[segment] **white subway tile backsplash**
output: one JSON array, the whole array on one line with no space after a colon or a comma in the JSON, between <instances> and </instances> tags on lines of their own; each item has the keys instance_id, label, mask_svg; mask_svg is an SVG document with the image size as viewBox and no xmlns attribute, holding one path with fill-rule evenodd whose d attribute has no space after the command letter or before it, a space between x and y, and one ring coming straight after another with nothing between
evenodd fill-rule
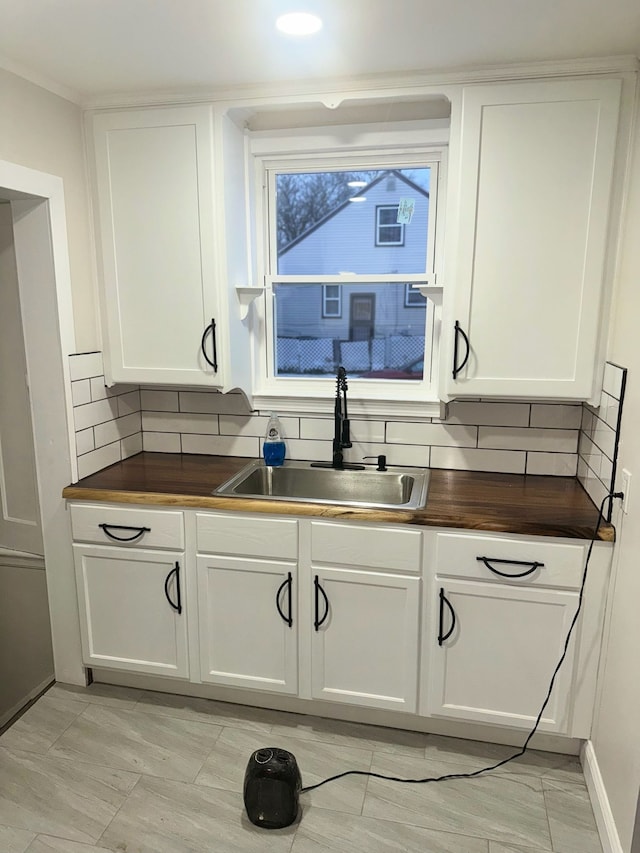
<instances>
[{"instance_id":1,"label":"white subway tile backsplash","mask_svg":"<svg viewBox=\"0 0 640 853\"><path fill-rule=\"evenodd\" d=\"M179 433L157 433L144 431L142 434L142 442L143 450L151 452L181 453L181 437Z\"/></svg>"},{"instance_id":2,"label":"white subway tile backsplash","mask_svg":"<svg viewBox=\"0 0 640 853\"><path fill-rule=\"evenodd\" d=\"M447 447L431 447L431 468L447 468L463 470L525 474L526 456L525 451L503 450L490 450L471 448Z\"/></svg>"},{"instance_id":3,"label":"white subway tile backsplash","mask_svg":"<svg viewBox=\"0 0 640 853\"><path fill-rule=\"evenodd\" d=\"M95 449L94 435L93 428L89 428L75 433L76 445L76 450L77 456L79 456Z\"/></svg>"},{"instance_id":4,"label":"white subway tile backsplash","mask_svg":"<svg viewBox=\"0 0 640 853\"><path fill-rule=\"evenodd\" d=\"M473 426L453 425L446 423L437 423L425 424L413 422L388 422L387 427L387 443L394 443L436 446L477 447L478 427Z\"/></svg>"},{"instance_id":5,"label":"white subway tile backsplash","mask_svg":"<svg viewBox=\"0 0 640 853\"><path fill-rule=\"evenodd\" d=\"M69 356L69 363L70 377L71 381L86 379L104 374L102 352L90 352L92 353L74 354Z\"/></svg>"},{"instance_id":6,"label":"white subway tile backsplash","mask_svg":"<svg viewBox=\"0 0 640 853\"><path fill-rule=\"evenodd\" d=\"M142 411L142 429L146 432L147 430L157 432L209 434L214 435L219 433L218 417L215 415L166 412Z\"/></svg>"},{"instance_id":7,"label":"white subway tile backsplash","mask_svg":"<svg viewBox=\"0 0 640 853\"><path fill-rule=\"evenodd\" d=\"M616 431L598 417L594 421L594 427L592 433L592 440L598 447L609 459L613 460L615 452L615 445Z\"/></svg>"},{"instance_id":8,"label":"white subway tile backsplash","mask_svg":"<svg viewBox=\"0 0 640 853\"><path fill-rule=\"evenodd\" d=\"M117 402L115 398L93 402L74 408L74 413L75 429L78 431L114 419L117 415Z\"/></svg>"},{"instance_id":9,"label":"white subway tile backsplash","mask_svg":"<svg viewBox=\"0 0 640 853\"><path fill-rule=\"evenodd\" d=\"M119 418L133 413L140 412L141 408L140 390L134 390L117 397L118 412Z\"/></svg>"},{"instance_id":10,"label":"white subway tile backsplash","mask_svg":"<svg viewBox=\"0 0 640 853\"><path fill-rule=\"evenodd\" d=\"M575 477L577 470L577 463L578 457L574 454L535 452L527 452L526 470L526 474L564 476Z\"/></svg>"},{"instance_id":11,"label":"white subway tile backsplash","mask_svg":"<svg viewBox=\"0 0 640 853\"><path fill-rule=\"evenodd\" d=\"M600 401L600 406L598 412L598 417L609 425L613 430L617 429L620 407L620 401L613 397L607 394L603 390Z\"/></svg>"},{"instance_id":12,"label":"white subway tile backsplash","mask_svg":"<svg viewBox=\"0 0 640 853\"><path fill-rule=\"evenodd\" d=\"M617 399L620 400L622 392L622 386L624 373L624 369L606 361L604 370L603 387L604 392Z\"/></svg>"},{"instance_id":13,"label":"white subway tile backsplash","mask_svg":"<svg viewBox=\"0 0 640 853\"><path fill-rule=\"evenodd\" d=\"M79 478L83 478L115 463L120 461L120 442L118 441L87 453L78 458L78 474Z\"/></svg>"},{"instance_id":14,"label":"white subway tile backsplash","mask_svg":"<svg viewBox=\"0 0 640 853\"><path fill-rule=\"evenodd\" d=\"M347 460L353 462L363 462L365 456L374 457L373 459L367 459L364 464L375 465L376 461L375 457L381 454L387 455L387 465L394 466L429 467L430 461L431 448L427 446L406 444L374 444L368 445L354 443L354 447L348 451Z\"/></svg>"},{"instance_id":15,"label":"white subway tile backsplash","mask_svg":"<svg viewBox=\"0 0 640 853\"><path fill-rule=\"evenodd\" d=\"M73 406L79 406L91 402L91 394L90 379L81 379L83 380L78 380L71 383L72 397L72 402Z\"/></svg>"},{"instance_id":16,"label":"white subway tile backsplash","mask_svg":"<svg viewBox=\"0 0 640 853\"><path fill-rule=\"evenodd\" d=\"M143 388L141 391L141 408L143 411L172 412L179 412L179 406L178 391L152 390Z\"/></svg>"},{"instance_id":17,"label":"white subway tile backsplash","mask_svg":"<svg viewBox=\"0 0 640 853\"><path fill-rule=\"evenodd\" d=\"M138 432L121 440L120 444L121 448L121 458L124 459L128 458L142 451L143 447L142 437L142 433Z\"/></svg>"},{"instance_id":18,"label":"white subway tile backsplash","mask_svg":"<svg viewBox=\"0 0 640 853\"><path fill-rule=\"evenodd\" d=\"M553 428L579 429L582 421L582 405L542 404L532 404L530 427Z\"/></svg>"},{"instance_id":19,"label":"white subway tile backsplash","mask_svg":"<svg viewBox=\"0 0 640 853\"><path fill-rule=\"evenodd\" d=\"M600 475L602 465L602 461L604 457L602 452L585 433L581 433L579 448L579 455L586 463L590 469L596 476Z\"/></svg>"},{"instance_id":20,"label":"white subway tile backsplash","mask_svg":"<svg viewBox=\"0 0 640 853\"><path fill-rule=\"evenodd\" d=\"M479 427L478 447L488 449L502 449L576 453L578 440L578 430L568 430L560 429Z\"/></svg>"},{"instance_id":21,"label":"white subway tile backsplash","mask_svg":"<svg viewBox=\"0 0 640 853\"><path fill-rule=\"evenodd\" d=\"M450 402L448 409L448 416L446 420L447 424L460 424L498 426L520 426L525 427L529 425L530 411L530 403L504 403L483 401L479 402Z\"/></svg>"},{"instance_id":22,"label":"white subway tile backsplash","mask_svg":"<svg viewBox=\"0 0 640 853\"><path fill-rule=\"evenodd\" d=\"M331 441L334 433L334 427L335 423L333 417L304 417L300 419L300 439Z\"/></svg>"},{"instance_id":23,"label":"white subway tile backsplash","mask_svg":"<svg viewBox=\"0 0 640 853\"><path fill-rule=\"evenodd\" d=\"M182 452L186 453L216 455L248 457L258 457L260 453L260 440L254 437L182 434Z\"/></svg>"},{"instance_id":24,"label":"white subway tile backsplash","mask_svg":"<svg viewBox=\"0 0 640 853\"><path fill-rule=\"evenodd\" d=\"M139 411L132 414L107 422L94 426L95 445L99 447L127 437L141 431L141 417Z\"/></svg>"},{"instance_id":25,"label":"white subway tile backsplash","mask_svg":"<svg viewBox=\"0 0 640 853\"><path fill-rule=\"evenodd\" d=\"M234 392L223 394L214 391L208 392L180 392L179 393L179 412L245 415L251 414L251 410L246 398L243 394Z\"/></svg>"},{"instance_id":26,"label":"white subway tile backsplash","mask_svg":"<svg viewBox=\"0 0 640 853\"><path fill-rule=\"evenodd\" d=\"M262 439L265 435L269 417L257 415L219 415L219 430L221 435L229 435L254 436ZM279 417L285 440L298 437L299 431L299 418Z\"/></svg>"},{"instance_id":27,"label":"white subway tile backsplash","mask_svg":"<svg viewBox=\"0 0 640 853\"><path fill-rule=\"evenodd\" d=\"M594 504L599 508L604 498L608 495L609 490L595 474L586 465L583 460L579 460L578 476L581 483L587 492ZM607 508L605 505L605 513Z\"/></svg>"},{"instance_id":28,"label":"white subway tile backsplash","mask_svg":"<svg viewBox=\"0 0 640 853\"><path fill-rule=\"evenodd\" d=\"M138 389L137 387L129 384L119 384L111 386L106 386L104 375L98 376L90 379L92 400L94 401L122 395Z\"/></svg>"},{"instance_id":29,"label":"white subway tile backsplash","mask_svg":"<svg viewBox=\"0 0 640 853\"><path fill-rule=\"evenodd\" d=\"M301 461L331 461L332 457L332 443L329 441L325 441L306 439L293 439L286 442L286 458ZM350 457L346 455L349 451L345 451L345 457L350 461L356 461L355 457Z\"/></svg>"},{"instance_id":30,"label":"white subway tile backsplash","mask_svg":"<svg viewBox=\"0 0 640 853\"><path fill-rule=\"evenodd\" d=\"M355 442L385 442L385 422L381 420L366 420L359 418L350 418L350 426L351 440ZM332 441L334 433L334 418L321 417L315 418L303 416L300 420L300 438L304 439Z\"/></svg>"}]
</instances>

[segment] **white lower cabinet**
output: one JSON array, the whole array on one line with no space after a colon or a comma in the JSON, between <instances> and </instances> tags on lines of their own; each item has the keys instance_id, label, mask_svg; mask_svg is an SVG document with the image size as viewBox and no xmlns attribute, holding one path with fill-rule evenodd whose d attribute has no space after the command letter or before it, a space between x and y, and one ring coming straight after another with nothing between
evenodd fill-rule
<instances>
[{"instance_id":1,"label":"white lower cabinet","mask_svg":"<svg viewBox=\"0 0 640 853\"><path fill-rule=\"evenodd\" d=\"M587 545L579 540L426 529L413 526L347 522L221 512L197 512L76 504L71 509L83 659L87 666L158 675L230 687L254 690L471 723L530 730L542 705L579 603ZM580 615L540 725L542 731L583 738L589 736L595 691L611 549L603 542L594 547Z\"/></svg>"},{"instance_id":2,"label":"white lower cabinet","mask_svg":"<svg viewBox=\"0 0 640 853\"><path fill-rule=\"evenodd\" d=\"M415 712L417 703L420 590L420 578L385 573L326 568L313 568L314 610L311 663L313 698L350 703L363 706Z\"/></svg>"},{"instance_id":3,"label":"white lower cabinet","mask_svg":"<svg viewBox=\"0 0 640 853\"><path fill-rule=\"evenodd\" d=\"M185 610L186 590L183 553L93 545L73 545L80 618L83 660L88 665L180 678L189 678L187 627Z\"/></svg>"},{"instance_id":4,"label":"white lower cabinet","mask_svg":"<svg viewBox=\"0 0 640 853\"><path fill-rule=\"evenodd\" d=\"M297 589L296 564L273 560L259 560L226 556L199 555L197 559L200 655L200 673L203 681L219 684L291 694L297 694L297 610L295 596Z\"/></svg>"},{"instance_id":5,"label":"white lower cabinet","mask_svg":"<svg viewBox=\"0 0 640 853\"><path fill-rule=\"evenodd\" d=\"M531 729L542 704L555 667L562 654L565 638L578 603L578 594L574 592L452 579L435 580L430 601L430 640L432 651L428 669L426 714ZM575 643L572 643L565 661L558 675L551 698L541 720L540 730L568 732L568 709L575 657Z\"/></svg>"}]
</instances>

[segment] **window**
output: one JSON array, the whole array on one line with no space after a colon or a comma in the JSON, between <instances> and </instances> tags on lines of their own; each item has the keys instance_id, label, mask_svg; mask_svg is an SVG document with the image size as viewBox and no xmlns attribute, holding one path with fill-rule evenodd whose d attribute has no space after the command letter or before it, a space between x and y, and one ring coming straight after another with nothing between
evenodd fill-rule
<instances>
[{"instance_id":1,"label":"window","mask_svg":"<svg viewBox=\"0 0 640 853\"><path fill-rule=\"evenodd\" d=\"M399 205L382 206L378 205L376 208L376 246L393 245L404 246L404 224L398 224L398 219Z\"/></svg>"},{"instance_id":2,"label":"window","mask_svg":"<svg viewBox=\"0 0 640 853\"><path fill-rule=\"evenodd\" d=\"M260 325L263 336L257 357L262 378L256 395L262 407L275 397L283 410L282 398L323 398L324 406L334 387L337 366L345 366L355 399L379 401L429 399L434 366L435 308L412 284L433 286L437 243L436 220L444 143L429 147L429 132L416 144L417 131L413 129L412 145L381 146L379 151L324 150L320 153L302 148L283 155L284 143L274 151L273 139L265 137L263 153L259 141L252 142L256 163L263 241L257 255L263 269L267 296ZM306 136L303 145L313 147Z\"/></svg>"},{"instance_id":3,"label":"window","mask_svg":"<svg viewBox=\"0 0 640 853\"><path fill-rule=\"evenodd\" d=\"M323 293L322 314L323 318L341 318L342 314L342 291L339 285L323 285Z\"/></svg>"}]
</instances>

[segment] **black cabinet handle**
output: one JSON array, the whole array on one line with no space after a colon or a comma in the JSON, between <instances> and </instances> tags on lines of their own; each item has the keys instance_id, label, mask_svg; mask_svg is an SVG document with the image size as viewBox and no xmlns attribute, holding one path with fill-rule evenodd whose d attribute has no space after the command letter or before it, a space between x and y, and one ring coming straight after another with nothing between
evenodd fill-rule
<instances>
[{"instance_id":1,"label":"black cabinet handle","mask_svg":"<svg viewBox=\"0 0 640 853\"><path fill-rule=\"evenodd\" d=\"M285 580L279 587L276 593L276 607L279 615L288 626L291 629L293 625L292 608L292 573L288 572L287 578ZM288 610L288 616L285 616L280 605L280 595L285 587L287 588Z\"/></svg>"},{"instance_id":2,"label":"black cabinet handle","mask_svg":"<svg viewBox=\"0 0 640 853\"><path fill-rule=\"evenodd\" d=\"M180 578L180 567L178 562L176 562L174 567L168 574L165 580L164 589L167 600L172 608L180 615L182 611L181 597ZM173 575L175 575L176 581L176 595L177 601L175 602L172 600L169 594L169 585Z\"/></svg>"},{"instance_id":3,"label":"black cabinet handle","mask_svg":"<svg viewBox=\"0 0 640 853\"><path fill-rule=\"evenodd\" d=\"M212 319L210 324L205 329L201 341L201 349L203 356L208 364L213 368L214 372L218 372L217 351L216 324L214 319ZM213 358L211 359L208 355L205 348L205 341L210 330L212 334L212 354Z\"/></svg>"},{"instance_id":4,"label":"black cabinet handle","mask_svg":"<svg viewBox=\"0 0 640 853\"><path fill-rule=\"evenodd\" d=\"M146 527L137 527L102 523L98 525L109 538L119 542L131 542L137 539L146 532L150 532L150 528ZM134 531L133 535L127 537L125 536L119 536L112 533L111 530L125 530Z\"/></svg>"},{"instance_id":5,"label":"black cabinet handle","mask_svg":"<svg viewBox=\"0 0 640 853\"><path fill-rule=\"evenodd\" d=\"M315 606L314 625L315 631L319 631L320 627L323 625L327 618L329 613L329 602L326 594L319 582L318 574L314 576L315 597ZM321 594L325 604L325 611L321 619L319 619L319 598Z\"/></svg>"},{"instance_id":6,"label":"black cabinet handle","mask_svg":"<svg viewBox=\"0 0 640 853\"><path fill-rule=\"evenodd\" d=\"M454 380L466 364L470 354L470 348L469 339L457 320L455 321L454 342L453 369L452 373ZM459 338L461 335L466 347L465 355L461 363L458 365L458 354Z\"/></svg>"},{"instance_id":7,"label":"black cabinet handle","mask_svg":"<svg viewBox=\"0 0 640 853\"><path fill-rule=\"evenodd\" d=\"M440 588L439 594L440 602L439 618L438 641L439 646L442 646L445 641L452 635L456 625L456 614L451 604L444 594L444 589ZM449 630L446 634L443 634L444 606L447 606L451 615L451 626Z\"/></svg>"},{"instance_id":8,"label":"black cabinet handle","mask_svg":"<svg viewBox=\"0 0 640 853\"><path fill-rule=\"evenodd\" d=\"M495 574L507 578L520 578L532 574L537 568L544 567L544 563L533 561L524 561L492 558L488 558L480 555L476 560L483 562L488 569ZM523 571L513 573L503 572L493 567L490 563L495 563L504 565L527 566L528 568Z\"/></svg>"}]
</instances>

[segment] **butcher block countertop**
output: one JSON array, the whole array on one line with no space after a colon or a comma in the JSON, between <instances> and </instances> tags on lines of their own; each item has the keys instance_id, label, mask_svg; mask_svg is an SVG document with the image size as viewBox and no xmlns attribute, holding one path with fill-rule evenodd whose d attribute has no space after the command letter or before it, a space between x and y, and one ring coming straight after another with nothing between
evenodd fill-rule
<instances>
[{"instance_id":1,"label":"butcher block countertop","mask_svg":"<svg viewBox=\"0 0 640 853\"><path fill-rule=\"evenodd\" d=\"M248 458L142 452L64 488L63 497L72 500L125 503L258 513L321 517L356 521L419 525L527 535L579 538L591 538L599 513L579 483L575 478L490 473L432 469L426 508L418 510L353 508L345 506L213 496L211 492L250 462ZM603 522L600 526L598 538L603 541L614 541L614 527Z\"/></svg>"}]
</instances>

